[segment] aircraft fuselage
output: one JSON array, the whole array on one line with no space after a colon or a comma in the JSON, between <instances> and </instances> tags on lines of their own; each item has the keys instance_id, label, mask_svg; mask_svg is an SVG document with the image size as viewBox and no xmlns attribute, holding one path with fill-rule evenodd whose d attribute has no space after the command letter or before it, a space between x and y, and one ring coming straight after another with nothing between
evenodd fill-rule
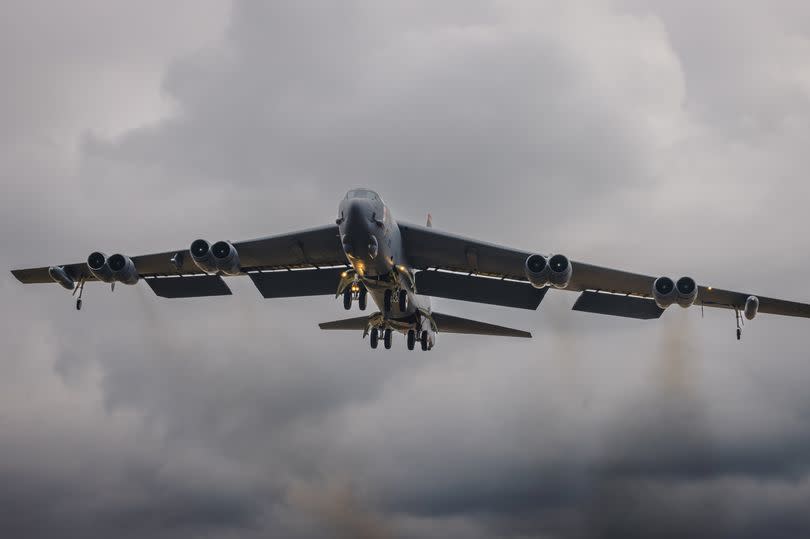
<instances>
[{"instance_id":1,"label":"aircraft fuselage","mask_svg":"<svg viewBox=\"0 0 810 539\"><path fill-rule=\"evenodd\" d=\"M388 208L379 196L372 191L357 189L348 192L339 205L338 218L340 237L347 260L355 270L358 277L381 312L395 325L401 325L401 329L412 328L419 330L423 329L423 320L419 313L430 313L429 298L415 295L413 283L413 272L409 267L398 227ZM408 299L405 311L400 310L398 305L386 312L384 306L386 289L394 293L405 289ZM431 342L434 337L431 330Z\"/></svg>"}]
</instances>

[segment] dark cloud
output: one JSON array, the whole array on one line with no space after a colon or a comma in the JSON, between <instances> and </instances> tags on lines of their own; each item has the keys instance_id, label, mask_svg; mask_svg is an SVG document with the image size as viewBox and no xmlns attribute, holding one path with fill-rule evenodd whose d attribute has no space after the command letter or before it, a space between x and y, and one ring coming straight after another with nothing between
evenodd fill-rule
<instances>
[{"instance_id":1,"label":"dark cloud","mask_svg":"<svg viewBox=\"0 0 810 539\"><path fill-rule=\"evenodd\" d=\"M371 2L268 4L259 2L147 3L133 11L85 0L65 9L12 2L0 24L0 61L5 77L0 153L4 192L1 260L5 268L78 260L97 248L134 254L180 247L197 237L238 239L330 222L342 193L357 184L378 188L399 219L421 222L432 211L436 226L489 240L657 274L691 274L705 283L806 300L810 242L800 233L807 197L808 10L795 2L772 4L628 2L567 5L549 2ZM433 353L372 352L358 334L319 335L316 322L346 316L328 297L265 302L248 282L235 281L233 298L163 302L144 287L87 287L85 309L77 316L68 295L54 287L22 287L9 276L2 282L3 375L0 381L0 534L18 537L492 537L796 537L808 534L810 398L803 320L756 319L737 344L730 313L669 310L657 325L567 312L574 298L550 293L537 314L437 300L439 310L530 329L537 337L529 342L441 336Z\"/></svg>"}]
</instances>

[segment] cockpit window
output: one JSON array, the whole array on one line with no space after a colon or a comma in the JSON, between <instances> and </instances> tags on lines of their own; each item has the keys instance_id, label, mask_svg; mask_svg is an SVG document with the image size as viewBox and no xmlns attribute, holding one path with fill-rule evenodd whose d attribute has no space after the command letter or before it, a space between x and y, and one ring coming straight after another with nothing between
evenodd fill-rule
<instances>
[{"instance_id":1,"label":"cockpit window","mask_svg":"<svg viewBox=\"0 0 810 539\"><path fill-rule=\"evenodd\" d=\"M378 200L380 199L376 192L366 189L356 189L348 192L346 196L347 199L352 198L364 198L374 200Z\"/></svg>"}]
</instances>

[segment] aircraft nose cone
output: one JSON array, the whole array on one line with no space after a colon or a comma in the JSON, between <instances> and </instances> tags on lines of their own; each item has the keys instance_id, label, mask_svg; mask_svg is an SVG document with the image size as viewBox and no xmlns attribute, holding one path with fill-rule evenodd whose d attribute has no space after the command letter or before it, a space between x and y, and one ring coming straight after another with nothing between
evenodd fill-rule
<instances>
[{"instance_id":1,"label":"aircraft nose cone","mask_svg":"<svg viewBox=\"0 0 810 539\"><path fill-rule=\"evenodd\" d=\"M351 200L347 206L346 211L346 231L352 235L369 231L370 206L367 201L361 200Z\"/></svg>"}]
</instances>

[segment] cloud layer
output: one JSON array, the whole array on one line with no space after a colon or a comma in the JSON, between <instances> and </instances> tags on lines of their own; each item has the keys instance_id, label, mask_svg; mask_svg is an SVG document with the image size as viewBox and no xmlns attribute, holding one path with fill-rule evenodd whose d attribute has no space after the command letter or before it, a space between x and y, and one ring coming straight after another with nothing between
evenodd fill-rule
<instances>
[{"instance_id":1,"label":"cloud layer","mask_svg":"<svg viewBox=\"0 0 810 539\"><path fill-rule=\"evenodd\" d=\"M399 219L420 222L431 211L436 227L492 241L655 274L692 275L704 283L806 301L810 243L803 233L808 187L810 10L803 3L593 2L357 2L221 2L142 3L137 10L86 0L62 8L11 1L0 21L0 65L5 75L0 142L3 268L77 261L96 248L135 254L184 246L197 237L239 239L331 222L342 193L358 184L378 189ZM810 400L804 321L762 317L751 323L737 344L730 313L673 310L655 325L570 312L573 296L550 293L537 314L438 300L440 310L532 330L532 342L442 336L431 354L408 353L399 341L390 352L371 351L359 335L319 334L316 323L346 315L330 298L265 301L247 281L233 283L234 296L220 300L160 301L145 287L89 287L81 314L58 287L25 287L5 276L0 337L5 344L0 396L0 534L11 537L541 537L797 537L810 531Z\"/></svg>"}]
</instances>

